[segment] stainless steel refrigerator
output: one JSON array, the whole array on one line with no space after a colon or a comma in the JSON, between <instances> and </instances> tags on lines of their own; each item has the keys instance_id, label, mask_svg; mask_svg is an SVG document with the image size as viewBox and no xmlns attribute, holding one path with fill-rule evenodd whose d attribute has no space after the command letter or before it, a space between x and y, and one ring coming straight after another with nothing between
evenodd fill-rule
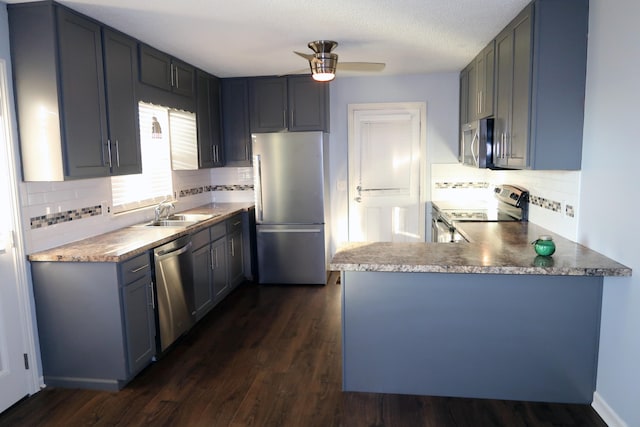
<instances>
[{"instance_id":1,"label":"stainless steel refrigerator","mask_svg":"<svg viewBox=\"0 0 640 427\"><path fill-rule=\"evenodd\" d=\"M259 284L325 284L327 275L327 260L328 242L327 238L328 198L328 135L321 132L289 132L289 133L252 134L256 208L256 220Z\"/></svg>"}]
</instances>

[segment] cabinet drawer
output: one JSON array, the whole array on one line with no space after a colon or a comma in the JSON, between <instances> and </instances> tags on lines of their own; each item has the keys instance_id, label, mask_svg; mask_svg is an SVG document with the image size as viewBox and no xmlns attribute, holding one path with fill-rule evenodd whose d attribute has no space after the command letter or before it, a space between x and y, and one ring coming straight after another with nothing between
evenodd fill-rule
<instances>
[{"instance_id":1,"label":"cabinet drawer","mask_svg":"<svg viewBox=\"0 0 640 427\"><path fill-rule=\"evenodd\" d=\"M124 262L120 265L122 281L120 282L125 285L149 273L151 269L149 254L146 252Z\"/></svg>"},{"instance_id":2,"label":"cabinet drawer","mask_svg":"<svg viewBox=\"0 0 640 427\"><path fill-rule=\"evenodd\" d=\"M214 241L222 237L226 234L226 227L224 222L222 222L215 225L210 228L210 241Z\"/></svg>"},{"instance_id":3,"label":"cabinet drawer","mask_svg":"<svg viewBox=\"0 0 640 427\"><path fill-rule=\"evenodd\" d=\"M227 223L227 234L231 234L242 230L242 216L243 215L239 214L234 216L227 220L226 225Z\"/></svg>"},{"instance_id":4,"label":"cabinet drawer","mask_svg":"<svg viewBox=\"0 0 640 427\"><path fill-rule=\"evenodd\" d=\"M197 250L203 246L208 245L210 241L209 228L206 228L196 233L191 236L193 250Z\"/></svg>"}]
</instances>

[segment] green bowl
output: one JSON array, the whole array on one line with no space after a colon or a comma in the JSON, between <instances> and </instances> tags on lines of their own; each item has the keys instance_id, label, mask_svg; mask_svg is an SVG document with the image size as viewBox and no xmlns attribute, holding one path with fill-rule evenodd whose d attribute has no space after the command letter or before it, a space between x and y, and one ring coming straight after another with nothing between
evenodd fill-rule
<instances>
[{"instance_id":1,"label":"green bowl","mask_svg":"<svg viewBox=\"0 0 640 427\"><path fill-rule=\"evenodd\" d=\"M555 252L556 248L555 244L550 236L542 235L537 240L533 242L535 251L538 255L545 256L551 256Z\"/></svg>"}]
</instances>

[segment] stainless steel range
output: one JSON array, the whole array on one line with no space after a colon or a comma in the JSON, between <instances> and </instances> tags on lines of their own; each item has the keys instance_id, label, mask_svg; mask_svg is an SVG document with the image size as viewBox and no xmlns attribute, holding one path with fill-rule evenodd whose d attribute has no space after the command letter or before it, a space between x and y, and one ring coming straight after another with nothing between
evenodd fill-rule
<instances>
[{"instance_id":1,"label":"stainless steel range","mask_svg":"<svg viewBox=\"0 0 640 427\"><path fill-rule=\"evenodd\" d=\"M461 242L466 240L456 229L455 223L473 221L477 222L528 221L528 206L529 192L523 188L512 185L503 184L494 187L494 195L493 200L468 202L462 201L444 201L432 202L432 242Z\"/></svg>"}]
</instances>

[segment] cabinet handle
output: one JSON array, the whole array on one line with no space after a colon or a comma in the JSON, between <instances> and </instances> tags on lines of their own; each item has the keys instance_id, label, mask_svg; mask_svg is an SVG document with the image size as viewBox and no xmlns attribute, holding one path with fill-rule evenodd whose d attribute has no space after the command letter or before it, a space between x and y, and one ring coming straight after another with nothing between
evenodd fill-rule
<instances>
[{"instance_id":1,"label":"cabinet handle","mask_svg":"<svg viewBox=\"0 0 640 427\"><path fill-rule=\"evenodd\" d=\"M170 64L170 79L169 86L172 87L174 86L174 65L172 64Z\"/></svg>"},{"instance_id":2,"label":"cabinet handle","mask_svg":"<svg viewBox=\"0 0 640 427\"><path fill-rule=\"evenodd\" d=\"M120 165L119 146L119 140L117 139L115 140L116 158L116 165L119 169Z\"/></svg>"},{"instance_id":3,"label":"cabinet handle","mask_svg":"<svg viewBox=\"0 0 640 427\"><path fill-rule=\"evenodd\" d=\"M149 285L151 293L151 306L155 311L155 298L154 285L153 281L150 281Z\"/></svg>"},{"instance_id":4,"label":"cabinet handle","mask_svg":"<svg viewBox=\"0 0 640 427\"><path fill-rule=\"evenodd\" d=\"M283 127L286 128L287 126L287 111L285 108L283 111Z\"/></svg>"},{"instance_id":5,"label":"cabinet handle","mask_svg":"<svg viewBox=\"0 0 640 427\"><path fill-rule=\"evenodd\" d=\"M245 160L249 161L249 147L246 143L245 146Z\"/></svg>"},{"instance_id":6,"label":"cabinet handle","mask_svg":"<svg viewBox=\"0 0 640 427\"><path fill-rule=\"evenodd\" d=\"M230 240L231 252L231 256L234 257L235 255L234 240L232 239Z\"/></svg>"},{"instance_id":7,"label":"cabinet handle","mask_svg":"<svg viewBox=\"0 0 640 427\"><path fill-rule=\"evenodd\" d=\"M291 111L291 121L289 125L292 126L294 126L295 120L295 111L293 108Z\"/></svg>"},{"instance_id":8,"label":"cabinet handle","mask_svg":"<svg viewBox=\"0 0 640 427\"><path fill-rule=\"evenodd\" d=\"M175 77L175 86L178 90L179 88L179 71L177 67L177 66L174 67L175 71L174 73Z\"/></svg>"},{"instance_id":9,"label":"cabinet handle","mask_svg":"<svg viewBox=\"0 0 640 427\"><path fill-rule=\"evenodd\" d=\"M149 267L149 264L145 264L145 265L139 267L129 271L132 273L136 273L145 269Z\"/></svg>"},{"instance_id":10,"label":"cabinet handle","mask_svg":"<svg viewBox=\"0 0 640 427\"><path fill-rule=\"evenodd\" d=\"M211 266L211 270L215 270L215 269L217 266L217 252L214 248L210 249Z\"/></svg>"},{"instance_id":11,"label":"cabinet handle","mask_svg":"<svg viewBox=\"0 0 640 427\"><path fill-rule=\"evenodd\" d=\"M235 222L231 225L234 227L235 227L241 224L241 220Z\"/></svg>"},{"instance_id":12,"label":"cabinet handle","mask_svg":"<svg viewBox=\"0 0 640 427\"><path fill-rule=\"evenodd\" d=\"M112 166L112 156L111 145L111 141L109 140L107 140L107 144L108 164L110 169Z\"/></svg>"}]
</instances>

